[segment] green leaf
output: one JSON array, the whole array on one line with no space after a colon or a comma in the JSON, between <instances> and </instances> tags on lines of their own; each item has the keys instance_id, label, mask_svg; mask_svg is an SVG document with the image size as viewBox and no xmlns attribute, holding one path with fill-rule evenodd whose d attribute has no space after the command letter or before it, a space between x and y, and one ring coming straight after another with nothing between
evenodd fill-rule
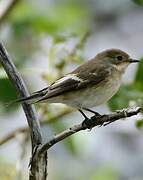
<instances>
[{"instance_id":1,"label":"green leaf","mask_svg":"<svg viewBox=\"0 0 143 180\"><path fill-rule=\"evenodd\" d=\"M134 0L132 1L139 5L143 6L143 0Z\"/></svg>"},{"instance_id":2,"label":"green leaf","mask_svg":"<svg viewBox=\"0 0 143 180\"><path fill-rule=\"evenodd\" d=\"M112 97L110 101L108 101L108 106L109 104L110 109L114 111L115 110L124 108L128 106L129 100L129 96L128 92L130 91L128 87L124 86L122 87L121 87L119 91Z\"/></svg>"},{"instance_id":3,"label":"green leaf","mask_svg":"<svg viewBox=\"0 0 143 180\"><path fill-rule=\"evenodd\" d=\"M142 58L139 64L138 63L138 68L136 73L134 83L136 84L134 84L136 88L142 90L143 92L143 60Z\"/></svg>"},{"instance_id":4,"label":"green leaf","mask_svg":"<svg viewBox=\"0 0 143 180\"><path fill-rule=\"evenodd\" d=\"M61 59L61 61L55 65L57 69L62 70L66 64L66 63L65 59Z\"/></svg>"},{"instance_id":5,"label":"green leaf","mask_svg":"<svg viewBox=\"0 0 143 180\"><path fill-rule=\"evenodd\" d=\"M140 129L143 127L143 120L139 120L136 122L136 126L139 130Z\"/></svg>"},{"instance_id":6,"label":"green leaf","mask_svg":"<svg viewBox=\"0 0 143 180\"><path fill-rule=\"evenodd\" d=\"M0 102L3 106L4 103L8 103L17 98L15 89L14 88L11 84L9 80L6 78L0 78ZM3 107L3 110L1 107L1 111L7 112L8 113L14 110L16 110L14 109L18 106L15 104L14 105L7 107Z\"/></svg>"},{"instance_id":7,"label":"green leaf","mask_svg":"<svg viewBox=\"0 0 143 180\"><path fill-rule=\"evenodd\" d=\"M122 86L118 92L112 97L110 101L108 101L108 104L111 110L115 110L124 108L128 107L130 101L133 101L137 103L137 101L142 100L143 100L143 92L137 89L135 85L133 84L129 85L126 85Z\"/></svg>"}]
</instances>

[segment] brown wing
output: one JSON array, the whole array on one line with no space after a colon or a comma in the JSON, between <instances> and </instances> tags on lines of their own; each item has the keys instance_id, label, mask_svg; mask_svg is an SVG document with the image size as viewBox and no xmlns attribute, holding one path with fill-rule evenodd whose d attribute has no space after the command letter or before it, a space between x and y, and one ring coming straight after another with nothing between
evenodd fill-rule
<instances>
[{"instance_id":1,"label":"brown wing","mask_svg":"<svg viewBox=\"0 0 143 180\"><path fill-rule=\"evenodd\" d=\"M104 66L99 66L91 70L90 68L79 66L82 67L82 71L78 67L76 70L53 83L48 89L46 95L45 95L38 101L41 101L54 97L61 95L68 92L80 90L80 89L85 88L88 86L97 85L101 82L105 80L110 74L109 68L107 71Z\"/></svg>"}]
</instances>

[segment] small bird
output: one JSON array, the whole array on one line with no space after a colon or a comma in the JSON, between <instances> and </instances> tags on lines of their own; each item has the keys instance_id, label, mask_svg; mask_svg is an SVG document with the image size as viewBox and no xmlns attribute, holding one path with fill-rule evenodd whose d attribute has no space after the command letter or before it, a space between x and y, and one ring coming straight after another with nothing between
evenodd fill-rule
<instances>
[{"instance_id":1,"label":"small bird","mask_svg":"<svg viewBox=\"0 0 143 180\"><path fill-rule=\"evenodd\" d=\"M138 60L131 59L129 55L125 52L121 50L117 49L109 49L99 53L93 58L80 66L73 71L60 78L47 87L39 91L34 92L31 96L22 98L15 101L18 102L26 102L30 104L41 102L56 103L62 103L72 107L78 109L85 118L88 118L83 111L84 110L94 113L96 115L100 115L91 109L90 108L103 104L109 100L118 90L121 84L122 75L123 75L126 69L130 63L136 63L140 61Z\"/></svg>"}]
</instances>

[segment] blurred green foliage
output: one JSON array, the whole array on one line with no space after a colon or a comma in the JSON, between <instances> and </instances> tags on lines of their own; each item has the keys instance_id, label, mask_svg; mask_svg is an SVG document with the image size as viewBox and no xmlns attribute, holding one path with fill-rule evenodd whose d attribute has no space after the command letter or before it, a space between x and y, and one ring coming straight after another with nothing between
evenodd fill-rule
<instances>
[{"instance_id":1,"label":"blurred green foliage","mask_svg":"<svg viewBox=\"0 0 143 180\"><path fill-rule=\"evenodd\" d=\"M4 113L9 113L16 109L17 105L15 104L11 106L8 106L8 108L6 103L8 103L17 98L15 89L13 87L9 80L10 79L4 78L0 78L0 96L1 106L2 106L0 111L2 111L0 112L4 111ZM6 107L3 107L4 106Z\"/></svg>"},{"instance_id":2,"label":"blurred green foliage","mask_svg":"<svg viewBox=\"0 0 143 180\"><path fill-rule=\"evenodd\" d=\"M0 179L3 180L12 180L16 179L16 171L15 166L9 164L3 161L0 161Z\"/></svg>"},{"instance_id":3,"label":"blurred green foliage","mask_svg":"<svg viewBox=\"0 0 143 180\"><path fill-rule=\"evenodd\" d=\"M141 91L143 91L143 59L141 59L139 65L138 63L138 67L135 77L134 84L134 88L139 89Z\"/></svg>"},{"instance_id":4,"label":"blurred green foliage","mask_svg":"<svg viewBox=\"0 0 143 180\"><path fill-rule=\"evenodd\" d=\"M143 127L143 120L139 120L136 122L136 126L139 130L140 129Z\"/></svg>"},{"instance_id":5,"label":"blurred green foliage","mask_svg":"<svg viewBox=\"0 0 143 180\"><path fill-rule=\"evenodd\" d=\"M85 11L83 6L77 6L76 4L72 4L72 7L68 4L64 4L56 6L50 7L51 8L46 7L46 8L40 11L39 12L39 7L34 6L30 6L30 4L22 2L18 4L16 8L15 7L11 14L9 20L11 22L12 28L14 32L18 36L22 36L26 33L30 33L37 36L42 33L46 33L54 35L56 34L69 32L71 33L75 33L79 34L80 33L85 32L87 23L88 16L87 11ZM85 19L82 22L81 19Z\"/></svg>"},{"instance_id":6,"label":"blurred green foliage","mask_svg":"<svg viewBox=\"0 0 143 180\"><path fill-rule=\"evenodd\" d=\"M0 79L0 85L1 83L0 90L0 94L1 100L2 102L6 102L10 100L12 100L13 96L14 97L16 98L16 94L15 90L8 79L6 78L2 79Z\"/></svg>"},{"instance_id":7,"label":"blurred green foliage","mask_svg":"<svg viewBox=\"0 0 143 180\"><path fill-rule=\"evenodd\" d=\"M95 175L92 176L90 180L118 180L119 178L117 172L111 168L107 167L106 168L102 168L97 170L96 171Z\"/></svg>"},{"instance_id":8,"label":"blurred green foliage","mask_svg":"<svg viewBox=\"0 0 143 180\"><path fill-rule=\"evenodd\" d=\"M142 74L143 70L143 59L141 59L140 63L138 65L134 80L132 83L126 85L122 85L119 91L113 97L108 103L108 104L111 109L111 110L115 110L125 108L129 106L131 102L132 103L135 104L139 106L143 106L143 78Z\"/></svg>"},{"instance_id":9,"label":"blurred green foliage","mask_svg":"<svg viewBox=\"0 0 143 180\"><path fill-rule=\"evenodd\" d=\"M117 93L113 96L111 100L109 100L108 104L111 109L111 110L115 111L113 110L118 110L124 108L126 108L131 104L129 103L141 105L141 103L143 100L143 92L136 88L137 87L133 85L135 84L130 84L128 85L123 85Z\"/></svg>"},{"instance_id":10,"label":"blurred green foliage","mask_svg":"<svg viewBox=\"0 0 143 180\"><path fill-rule=\"evenodd\" d=\"M134 0L132 1L139 5L143 6L143 0Z\"/></svg>"}]
</instances>

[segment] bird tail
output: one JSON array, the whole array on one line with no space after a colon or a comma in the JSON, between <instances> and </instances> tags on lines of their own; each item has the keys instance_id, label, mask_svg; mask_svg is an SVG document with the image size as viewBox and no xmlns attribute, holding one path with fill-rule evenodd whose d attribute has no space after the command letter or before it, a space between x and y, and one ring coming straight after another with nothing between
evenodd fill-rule
<instances>
[{"instance_id":1,"label":"bird tail","mask_svg":"<svg viewBox=\"0 0 143 180\"><path fill-rule=\"evenodd\" d=\"M12 101L5 104L6 107L8 107L8 106L16 103L20 103L27 102L29 104L33 104L37 102L46 95L48 91L48 87L45 88L39 91L34 92L33 94L27 97L23 97Z\"/></svg>"}]
</instances>

